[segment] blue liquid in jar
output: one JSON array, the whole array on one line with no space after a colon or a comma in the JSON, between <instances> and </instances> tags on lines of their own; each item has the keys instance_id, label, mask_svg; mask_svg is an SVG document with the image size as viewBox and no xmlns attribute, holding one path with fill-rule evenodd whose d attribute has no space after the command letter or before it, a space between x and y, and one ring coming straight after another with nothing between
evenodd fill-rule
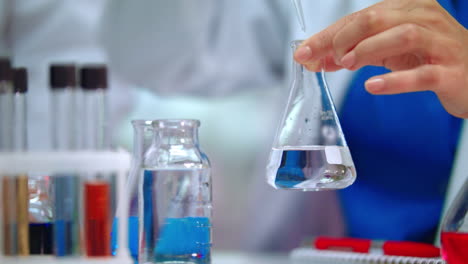
<instances>
[{"instance_id":1,"label":"blue liquid in jar","mask_svg":"<svg viewBox=\"0 0 468 264\"><path fill-rule=\"evenodd\" d=\"M211 235L210 233L211 227L209 219L205 217L188 217L184 218L167 218L164 225L160 229L160 235L156 243L157 243L155 251L155 262L162 262L177 261L201 264L206 264L210 263L211 257L210 253L211 243Z\"/></svg>"}]
</instances>

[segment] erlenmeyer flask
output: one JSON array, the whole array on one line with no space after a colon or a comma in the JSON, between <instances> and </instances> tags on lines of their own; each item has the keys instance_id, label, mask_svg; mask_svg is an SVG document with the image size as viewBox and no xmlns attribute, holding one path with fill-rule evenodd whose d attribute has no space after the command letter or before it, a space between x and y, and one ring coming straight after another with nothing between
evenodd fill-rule
<instances>
[{"instance_id":1,"label":"erlenmeyer flask","mask_svg":"<svg viewBox=\"0 0 468 264\"><path fill-rule=\"evenodd\" d=\"M288 102L274 141L267 169L267 180L269 184L278 189L297 189L307 191L315 191L327 189L339 189L344 188L352 184L356 177L356 171L340 125L332 99L325 80L324 72L316 73L308 71L300 64L293 62L293 78L291 90ZM291 43L294 52L302 41L296 40Z\"/></svg>"},{"instance_id":2,"label":"erlenmeyer flask","mask_svg":"<svg viewBox=\"0 0 468 264\"><path fill-rule=\"evenodd\" d=\"M442 226L441 241L443 258L450 264L459 264L468 263L468 181L467 179L454 200L445 218Z\"/></svg>"}]
</instances>

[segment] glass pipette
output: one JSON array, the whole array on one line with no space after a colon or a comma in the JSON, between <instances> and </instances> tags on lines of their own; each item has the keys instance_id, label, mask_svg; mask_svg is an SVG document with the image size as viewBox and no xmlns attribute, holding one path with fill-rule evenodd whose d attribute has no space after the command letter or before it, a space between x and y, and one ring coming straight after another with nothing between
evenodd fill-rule
<instances>
[{"instance_id":1,"label":"glass pipette","mask_svg":"<svg viewBox=\"0 0 468 264\"><path fill-rule=\"evenodd\" d=\"M304 17L303 9L302 7L301 0L291 0L296 10L296 14L300 25L303 32L307 31L306 30L305 22Z\"/></svg>"}]
</instances>

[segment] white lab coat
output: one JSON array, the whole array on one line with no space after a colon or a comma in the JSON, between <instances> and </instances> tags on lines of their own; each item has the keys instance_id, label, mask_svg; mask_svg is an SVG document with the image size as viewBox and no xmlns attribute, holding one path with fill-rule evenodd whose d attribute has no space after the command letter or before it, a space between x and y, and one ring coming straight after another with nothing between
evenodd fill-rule
<instances>
[{"instance_id":1,"label":"white lab coat","mask_svg":"<svg viewBox=\"0 0 468 264\"><path fill-rule=\"evenodd\" d=\"M252 151L260 156L251 162L257 165L248 176L240 175L244 181L232 188L232 177L239 164L226 160L211 156L214 169L215 225L214 238L215 246L222 248L258 250L284 250L296 246L303 237L317 234L340 235L344 230L334 192L310 193L275 191L264 183L264 167L273 135L273 132L287 92L286 74L289 70L290 53L287 44L291 39L302 38L318 31L345 14L372 4L375 0L350 1L346 0L303 1L307 24L307 34L300 34L288 0L202 0L194 1L182 0L160 1L152 0L138 1L55 1L51 0L31 1L4 1L0 2L0 48L12 55L14 63L31 69L31 84L29 112L31 132L30 145L34 150L48 144L48 124L47 63L55 61L108 62L113 73L110 103L113 124L127 113L132 101L132 92L124 87L143 87L162 95L187 95L234 98L239 101L253 101L247 108L252 113L236 119L235 112L203 125L210 127L223 126L216 131L225 136L209 135L221 140L212 144L224 146L227 153L236 148L241 152ZM339 108L352 73L343 71L328 75L333 96ZM222 141L229 138L229 129L250 133L255 148L243 148ZM465 127L453 179L460 179L467 167L461 160L468 158L468 131ZM159 100L154 112L164 112L164 102ZM242 120L236 125L229 127L229 120ZM237 101L234 106L245 106ZM261 121L257 125L251 121Z\"/></svg>"}]
</instances>

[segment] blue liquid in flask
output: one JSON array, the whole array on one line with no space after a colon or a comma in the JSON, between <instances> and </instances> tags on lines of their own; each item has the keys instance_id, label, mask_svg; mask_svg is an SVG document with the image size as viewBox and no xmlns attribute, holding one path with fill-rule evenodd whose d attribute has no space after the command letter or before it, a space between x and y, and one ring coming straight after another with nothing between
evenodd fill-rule
<instances>
[{"instance_id":1,"label":"blue liquid in flask","mask_svg":"<svg viewBox=\"0 0 468 264\"><path fill-rule=\"evenodd\" d=\"M270 162L267 167L267 174L268 182L274 187L278 189L318 190L335 189L345 188L353 183L356 177L356 173L351 156L347 147L337 146L306 146L308 147L290 148L286 147L281 149L277 149L273 148L270 158Z\"/></svg>"}]
</instances>

